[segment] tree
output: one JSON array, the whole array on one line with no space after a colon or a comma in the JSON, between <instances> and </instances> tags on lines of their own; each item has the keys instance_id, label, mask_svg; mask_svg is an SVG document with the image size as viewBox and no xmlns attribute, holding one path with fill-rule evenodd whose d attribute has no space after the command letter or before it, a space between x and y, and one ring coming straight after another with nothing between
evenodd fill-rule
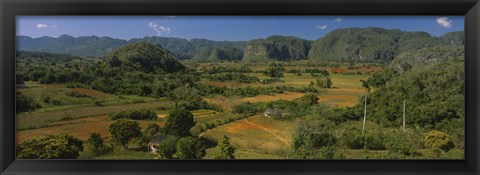
<instances>
[{"instance_id":1,"label":"tree","mask_svg":"<svg viewBox=\"0 0 480 175\"><path fill-rule=\"evenodd\" d=\"M17 90L16 95L16 111L17 113L24 112L28 112L32 111L41 107L38 103L32 100L32 99L25 96L19 92Z\"/></svg>"},{"instance_id":2,"label":"tree","mask_svg":"<svg viewBox=\"0 0 480 175\"><path fill-rule=\"evenodd\" d=\"M112 141L116 144L121 145L127 148L129 141L133 139L134 138L141 136L140 128L138 123L137 122L125 120L121 119L116 121L110 125L109 130L111 137Z\"/></svg>"},{"instance_id":3,"label":"tree","mask_svg":"<svg viewBox=\"0 0 480 175\"><path fill-rule=\"evenodd\" d=\"M201 159L206 153L206 149L204 145L197 139L192 137L185 137L178 140L176 147L176 152L174 155L175 158L180 159Z\"/></svg>"},{"instance_id":4,"label":"tree","mask_svg":"<svg viewBox=\"0 0 480 175\"><path fill-rule=\"evenodd\" d=\"M104 141L100 134L93 132L95 133L92 133L86 143L91 145L95 147L93 148L99 148L103 146L104 142Z\"/></svg>"},{"instance_id":5,"label":"tree","mask_svg":"<svg viewBox=\"0 0 480 175\"><path fill-rule=\"evenodd\" d=\"M23 142L17 146L17 158L24 159L75 159L79 156L79 152L83 151L83 141L73 136L65 134L61 134L57 135L49 135L43 138L39 139L35 139Z\"/></svg>"},{"instance_id":6,"label":"tree","mask_svg":"<svg viewBox=\"0 0 480 175\"><path fill-rule=\"evenodd\" d=\"M161 129L160 126L154 123L149 123L145 129L143 130L142 134L143 136L147 136L151 137L158 133L160 133Z\"/></svg>"},{"instance_id":7,"label":"tree","mask_svg":"<svg viewBox=\"0 0 480 175\"><path fill-rule=\"evenodd\" d=\"M231 147L229 140L230 138L224 135L224 137L221 143L216 146L217 151L214 155L214 159L235 159L234 155L235 149L232 145Z\"/></svg>"},{"instance_id":8,"label":"tree","mask_svg":"<svg viewBox=\"0 0 480 175\"><path fill-rule=\"evenodd\" d=\"M144 144L150 142L155 134L160 133L161 129L157 124L153 123L149 123L146 128L142 131L141 143Z\"/></svg>"},{"instance_id":9,"label":"tree","mask_svg":"<svg viewBox=\"0 0 480 175\"><path fill-rule=\"evenodd\" d=\"M189 136L191 135L190 130L194 125L195 127L195 122L193 118L193 114L188 110L183 108L175 107L170 111L168 116L167 117L165 127L165 133L168 135L172 135L182 137Z\"/></svg>"},{"instance_id":10,"label":"tree","mask_svg":"<svg viewBox=\"0 0 480 175\"><path fill-rule=\"evenodd\" d=\"M172 137L167 139L158 146L157 152L160 156L161 158L168 159L173 159L174 154L177 152L177 143L179 139L178 137Z\"/></svg>"},{"instance_id":11,"label":"tree","mask_svg":"<svg viewBox=\"0 0 480 175\"><path fill-rule=\"evenodd\" d=\"M282 65L273 63L271 64L270 64L269 68L262 73L265 75L273 78L277 78L277 81L279 81L281 77L284 77L283 71L284 73L285 69Z\"/></svg>"},{"instance_id":12,"label":"tree","mask_svg":"<svg viewBox=\"0 0 480 175\"><path fill-rule=\"evenodd\" d=\"M364 115L363 124L362 131L365 131L366 120L367 108L367 98L368 94L370 91L370 87L369 82L364 80L359 80L362 82L362 86L366 89L365 99L363 100L365 100L364 109Z\"/></svg>"},{"instance_id":13,"label":"tree","mask_svg":"<svg viewBox=\"0 0 480 175\"><path fill-rule=\"evenodd\" d=\"M319 104L318 103L319 98L316 95L309 93L301 97L294 100L294 102L301 103L309 105Z\"/></svg>"},{"instance_id":14,"label":"tree","mask_svg":"<svg viewBox=\"0 0 480 175\"><path fill-rule=\"evenodd\" d=\"M316 79L316 85L321 88L331 88L333 84L333 82L332 82L330 77L329 76L326 76Z\"/></svg>"}]
</instances>

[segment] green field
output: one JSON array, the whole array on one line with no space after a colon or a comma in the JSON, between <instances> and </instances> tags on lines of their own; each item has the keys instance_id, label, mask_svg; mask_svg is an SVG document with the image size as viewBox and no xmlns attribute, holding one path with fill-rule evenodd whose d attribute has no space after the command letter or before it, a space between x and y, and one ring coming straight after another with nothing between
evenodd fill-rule
<instances>
[{"instance_id":1,"label":"green field","mask_svg":"<svg viewBox=\"0 0 480 175\"><path fill-rule=\"evenodd\" d=\"M326 67L313 67L306 61L299 62L291 62L285 66L285 70L317 68L329 70L329 77L333 85L329 88L322 88L314 86L316 92L305 92L285 91L281 93L261 94L251 96L212 94L200 97L209 104L219 106L220 109L199 109L191 110L196 124L190 130L193 136L217 143L221 141L224 136L229 136L231 145L236 149L234 156L238 159L282 159L291 158L292 150L294 142L293 137L298 126L296 119L286 120L280 120L263 116L263 111L251 116L234 113L233 109L243 103L270 103L280 100L293 101L311 93L318 98L318 105L325 105L332 108L343 109L355 107L366 92L362 85L361 80L367 80L376 71L381 71L380 67L365 67L359 66L358 70L367 70L366 72L350 74L344 73L337 73L333 71L348 71L345 65L330 69ZM116 95L87 88L66 88L64 84L43 84L33 81L27 81L26 88L17 90L42 106L38 110L17 114L17 143L46 136L62 133L67 133L86 141L93 132L98 133L109 143L110 134L108 130L113 121L107 115L135 109L147 109L155 112L157 119L153 121L137 121L142 129L153 122L163 128L170 109L177 105L177 101L164 97L157 98L138 95ZM202 78L197 83L229 89L239 89L252 88L261 89L283 87L305 88L311 86L318 80L318 75L307 73L300 75L293 73L284 73L283 77L272 83L263 83L259 82L243 83L232 81L212 81ZM336 152L341 154L347 159L382 159L391 156L387 150L352 149L340 140L344 140L345 133L353 128L361 129L362 121L345 121L329 131L338 139ZM95 155L87 150L81 153L80 159L155 159L159 156L146 151L114 149L115 151L102 155ZM411 143L417 147L416 152L423 157L438 157L423 145L424 130L410 126L406 132ZM402 133L399 127L384 127L373 121L367 119L367 129L375 132L379 131L392 135ZM197 63L185 61L186 67L196 67L205 71L212 67L212 63ZM214 64L214 66L239 68L245 64L240 63L224 62ZM269 68L269 63L249 65L251 70L260 71ZM260 80L271 78L259 72L241 73L241 74L258 78ZM217 150L213 147L207 147L205 159L213 158ZM453 137L456 143L463 143L461 134ZM135 149L140 146L133 143L130 148Z\"/></svg>"}]
</instances>

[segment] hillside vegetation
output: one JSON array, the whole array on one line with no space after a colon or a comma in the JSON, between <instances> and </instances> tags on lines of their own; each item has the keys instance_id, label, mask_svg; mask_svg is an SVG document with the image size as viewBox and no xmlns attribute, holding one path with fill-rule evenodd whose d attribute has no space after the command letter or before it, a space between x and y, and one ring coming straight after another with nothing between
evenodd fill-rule
<instances>
[{"instance_id":1,"label":"hillside vegetation","mask_svg":"<svg viewBox=\"0 0 480 175\"><path fill-rule=\"evenodd\" d=\"M380 28L374 28L349 28L334 30L323 37L315 41L309 53L308 57L314 59L328 60L345 61L351 60L358 61L389 61L395 58L401 53L405 51L414 51L423 48L441 45L459 44L463 44L463 32L452 32L439 37L434 37L425 32L403 32L397 29L392 30Z\"/></svg>"},{"instance_id":2,"label":"hillside vegetation","mask_svg":"<svg viewBox=\"0 0 480 175\"><path fill-rule=\"evenodd\" d=\"M104 57L117 48L130 44L143 41L165 49L180 60L191 59L201 62L228 61L254 61L275 60L284 61L308 59L306 58L332 61L389 62L402 53L435 46L457 44L464 45L464 31L451 32L439 37L432 36L425 32L407 32L396 29L371 28L351 28L337 29L314 41L310 41L296 37L275 35L262 39L253 39L249 41L216 41L205 39L193 39L189 40L180 38L158 37L147 37L128 40L92 36L75 38L67 35L63 35L57 38L49 37L33 38L25 36L17 36L17 49L24 51L35 51L67 54L92 57Z\"/></svg>"},{"instance_id":3,"label":"hillside vegetation","mask_svg":"<svg viewBox=\"0 0 480 175\"><path fill-rule=\"evenodd\" d=\"M271 36L265 39L257 39L249 41L245 47L244 54L244 60L253 61L278 60L281 61L299 60L307 58L308 52L310 48L310 41L295 37L289 36Z\"/></svg>"},{"instance_id":4,"label":"hillside vegetation","mask_svg":"<svg viewBox=\"0 0 480 175\"><path fill-rule=\"evenodd\" d=\"M161 71L168 72L173 72L181 70L185 68L176 58L175 56L170 54L167 50L160 48L146 42L138 42L124 46L114 51L106 56L105 62L107 66L114 67L121 67L125 69L137 70L141 70L147 72Z\"/></svg>"}]
</instances>

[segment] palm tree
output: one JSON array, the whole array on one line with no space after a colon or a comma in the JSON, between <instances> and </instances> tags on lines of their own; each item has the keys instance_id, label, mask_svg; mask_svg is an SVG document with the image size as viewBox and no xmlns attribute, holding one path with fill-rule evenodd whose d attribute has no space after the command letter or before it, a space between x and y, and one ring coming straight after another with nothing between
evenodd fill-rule
<instances>
[{"instance_id":1,"label":"palm tree","mask_svg":"<svg viewBox=\"0 0 480 175\"><path fill-rule=\"evenodd\" d=\"M362 83L362 88L363 86L366 90L365 99L364 109L364 113L363 126L362 131L366 130L365 129L366 121L367 105L367 98L368 94L370 91L370 87L369 82L364 80L360 80Z\"/></svg>"}]
</instances>

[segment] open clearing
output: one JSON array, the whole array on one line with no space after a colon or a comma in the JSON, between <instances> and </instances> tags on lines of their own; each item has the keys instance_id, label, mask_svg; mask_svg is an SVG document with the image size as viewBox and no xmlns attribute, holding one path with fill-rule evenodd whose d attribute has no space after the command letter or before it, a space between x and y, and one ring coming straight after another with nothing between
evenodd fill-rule
<instances>
[{"instance_id":1,"label":"open clearing","mask_svg":"<svg viewBox=\"0 0 480 175\"><path fill-rule=\"evenodd\" d=\"M232 139L230 141L233 146L239 150L235 154L236 157L252 157L252 154L262 157L277 158L285 157L288 150L289 150L292 143L291 136L294 126L293 122L280 121L258 115L256 116L240 120L206 131L201 135L204 137L219 141L223 138L224 134Z\"/></svg>"}]
</instances>

